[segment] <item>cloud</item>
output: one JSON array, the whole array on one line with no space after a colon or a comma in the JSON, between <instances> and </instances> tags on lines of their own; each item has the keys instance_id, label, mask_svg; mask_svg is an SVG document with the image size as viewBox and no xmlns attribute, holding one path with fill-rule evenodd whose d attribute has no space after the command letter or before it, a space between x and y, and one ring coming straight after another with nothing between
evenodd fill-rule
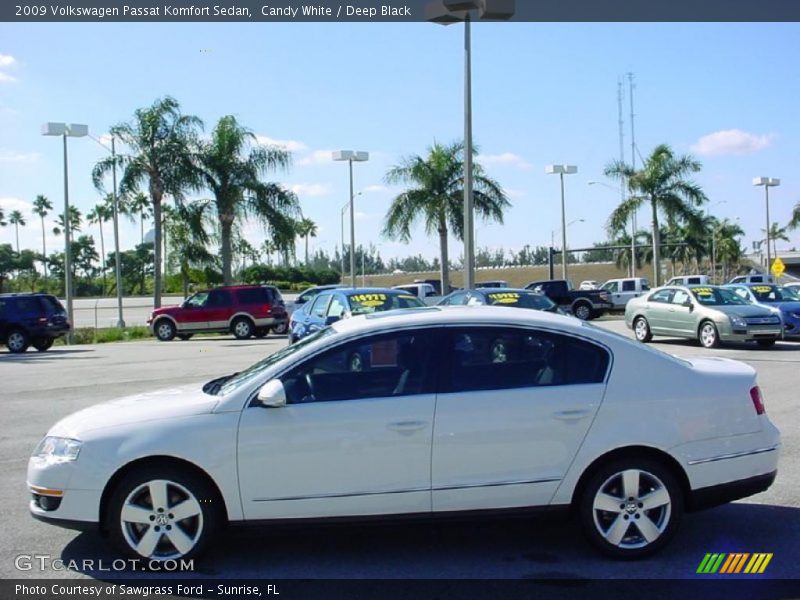
<instances>
[{"instance_id":1,"label":"cloud","mask_svg":"<svg viewBox=\"0 0 800 600\"><path fill-rule=\"evenodd\" d=\"M31 203L14 197L2 197L0 200L0 207L2 207L7 216L10 211L17 210L26 215L32 214L32 209L33 207Z\"/></svg>"},{"instance_id":2,"label":"cloud","mask_svg":"<svg viewBox=\"0 0 800 600\"><path fill-rule=\"evenodd\" d=\"M506 152L495 155L481 155L477 157L477 161L484 165L506 165L525 170L531 168L531 165L520 156L511 152Z\"/></svg>"},{"instance_id":3,"label":"cloud","mask_svg":"<svg viewBox=\"0 0 800 600\"><path fill-rule=\"evenodd\" d=\"M256 135L257 144L264 145L277 146L282 148L291 152L300 152L308 149L307 145L300 141L294 140L284 140L276 139L263 135Z\"/></svg>"},{"instance_id":4,"label":"cloud","mask_svg":"<svg viewBox=\"0 0 800 600\"><path fill-rule=\"evenodd\" d=\"M13 56L0 53L0 67L7 67L13 65L16 61Z\"/></svg>"},{"instance_id":5,"label":"cloud","mask_svg":"<svg viewBox=\"0 0 800 600\"><path fill-rule=\"evenodd\" d=\"M26 153L2 150L0 150L0 162L8 162L29 163L37 161L42 156L38 153L34 152Z\"/></svg>"},{"instance_id":6,"label":"cloud","mask_svg":"<svg viewBox=\"0 0 800 600\"><path fill-rule=\"evenodd\" d=\"M364 192L373 193L377 193L387 191L388 187L378 184L372 184L374 185L369 185L362 189Z\"/></svg>"},{"instance_id":7,"label":"cloud","mask_svg":"<svg viewBox=\"0 0 800 600\"><path fill-rule=\"evenodd\" d=\"M372 218L372 215L359 211L355 211L354 215L354 219L360 221L368 220Z\"/></svg>"},{"instance_id":8,"label":"cloud","mask_svg":"<svg viewBox=\"0 0 800 600\"><path fill-rule=\"evenodd\" d=\"M289 186L292 192L300 196L304 196L315 197L327 195L330 191L328 186L326 184L312 183L300 183L296 184L293 184Z\"/></svg>"},{"instance_id":9,"label":"cloud","mask_svg":"<svg viewBox=\"0 0 800 600\"><path fill-rule=\"evenodd\" d=\"M3 72L0 72L0 83L14 83L18 80L17 79Z\"/></svg>"},{"instance_id":10,"label":"cloud","mask_svg":"<svg viewBox=\"0 0 800 600\"><path fill-rule=\"evenodd\" d=\"M334 150L317 150L307 155L298 161L297 160L297 165L302 166L333 163L332 154Z\"/></svg>"},{"instance_id":11,"label":"cloud","mask_svg":"<svg viewBox=\"0 0 800 600\"><path fill-rule=\"evenodd\" d=\"M690 147L693 152L704 156L725 155L733 154L740 155L755 153L768 147L775 136L771 134L758 135L742 131L738 129L717 131L701 137L695 144Z\"/></svg>"}]
</instances>

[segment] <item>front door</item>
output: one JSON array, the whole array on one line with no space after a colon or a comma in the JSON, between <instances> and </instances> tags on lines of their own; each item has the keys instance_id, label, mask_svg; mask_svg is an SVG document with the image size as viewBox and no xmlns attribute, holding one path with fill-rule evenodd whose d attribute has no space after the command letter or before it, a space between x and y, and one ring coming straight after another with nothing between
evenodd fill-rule
<instances>
[{"instance_id":1,"label":"front door","mask_svg":"<svg viewBox=\"0 0 800 600\"><path fill-rule=\"evenodd\" d=\"M208 329L208 316L207 307L209 292L198 292L187 299L184 303L180 312L176 318L179 331L199 331Z\"/></svg>"},{"instance_id":2,"label":"front door","mask_svg":"<svg viewBox=\"0 0 800 600\"><path fill-rule=\"evenodd\" d=\"M454 329L449 337L441 393L437 400L432 463L432 498L434 511L448 511L542 505L548 504L575 455L603 398L609 355L605 349L581 339L555 333L520 328L478 327Z\"/></svg>"},{"instance_id":3,"label":"front door","mask_svg":"<svg viewBox=\"0 0 800 600\"><path fill-rule=\"evenodd\" d=\"M697 333L695 326L695 317L694 308L685 305L692 300L689 293L681 289L675 291L668 308L668 326L673 332L690 337L695 337Z\"/></svg>"},{"instance_id":4,"label":"front door","mask_svg":"<svg viewBox=\"0 0 800 600\"><path fill-rule=\"evenodd\" d=\"M304 361L281 377L287 396L287 405L280 408L249 407L244 410L239 431L238 464L242 501L246 519L296 518L430 512L431 441L434 417L436 376L433 359L437 350L435 333L427 330L378 335L345 344Z\"/></svg>"}]
</instances>

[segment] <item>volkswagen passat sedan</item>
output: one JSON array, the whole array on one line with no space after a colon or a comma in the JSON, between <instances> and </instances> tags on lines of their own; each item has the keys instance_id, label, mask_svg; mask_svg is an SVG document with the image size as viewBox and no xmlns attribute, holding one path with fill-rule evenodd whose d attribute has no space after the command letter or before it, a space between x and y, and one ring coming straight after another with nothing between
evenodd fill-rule
<instances>
[{"instance_id":1,"label":"volkswagen passat sedan","mask_svg":"<svg viewBox=\"0 0 800 600\"><path fill-rule=\"evenodd\" d=\"M705 348L713 348L726 341L754 341L763 347L771 347L782 334L781 318L771 309L753 305L736 295L732 289L710 286L668 287L658 288L647 295L632 299L626 307L625 316L626 325L633 330L637 340L648 343L654 335L697 339Z\"/></svg>"},{"instance_id":2,"label":"volkswagen passat sedan","mask_svg":"<svg viewBox=\"0 0 800 600\"><path fill-rule=\"evenodd\" d=\"M631 559L658 551L672 538L684 513L767 490L776 476L780 435L767 417L753 368L727 359L681 360L572 318L550 313L482 306L424 308L378 313L340 321L242 371L198 385L121 399L80 411L54 425L34 452L27 473L32 516L47 522L81 527L99 526L122 553L157 560L191 557L201 553L226 523L404 515L428 517L452 513L561 507L574 509L591 543L612 556ZM352 371L353 354L369 355L369 362Z\"/></svg>"}]
</instances>

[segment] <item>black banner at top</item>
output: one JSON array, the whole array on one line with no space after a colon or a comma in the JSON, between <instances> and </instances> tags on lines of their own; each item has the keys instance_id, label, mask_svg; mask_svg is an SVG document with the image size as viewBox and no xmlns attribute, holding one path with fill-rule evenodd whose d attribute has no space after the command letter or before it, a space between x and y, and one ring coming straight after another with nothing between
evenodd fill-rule
<instances>
[{"instance_id":1,"label":"black banner at top","mask_svg":"<svg viewBox=\"0 0 800 600\"><path fill-rule=\"evenodd\" d=\"M449 12L444 4L450 0L49 0L37 2L30 0L1 0L0 5L0 21L11 22L340 22L456 22L463 19L465 12ZM462 7L471 4L476 7L470 14L473 21L555 22L800 22L800 0L474 0L462 2Z\"/></svg>"}]
</instances>

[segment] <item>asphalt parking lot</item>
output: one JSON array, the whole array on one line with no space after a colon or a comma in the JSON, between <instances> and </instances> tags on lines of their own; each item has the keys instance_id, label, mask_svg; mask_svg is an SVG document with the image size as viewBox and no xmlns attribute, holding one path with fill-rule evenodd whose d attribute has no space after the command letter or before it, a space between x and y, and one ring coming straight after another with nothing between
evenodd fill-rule
<instances>
[{"instance_id":1,"label":"asphalt parking lot","mask_svg":"<svg viewBox=\"0 0 800 600\"><path fill-rule=\"evenodd\" d=\"M722 356L742 360L757 369L769 416L782 432L784 443L777 482L767 492L726 506L686 516L673 543L656 558L630 563L613 562L596 555L570 520L553 517L397 525L232 529L189 576L235 578L405 578L412 579L479 578L483 579L562 578L578 580L614 578L692 578L706 552L774 552L764 578L798 578L797 557L800 552L800 425L798 421L800 344L780 343L768 351L745 345L709 351L684 341L664 341L653 345L678 356ZM0 538L0 578L60 577L109 579L113 574L90 571L18 571L14 559L21 554L47 554L53 558L113 560L115 556L98 534L68 531L37 522L28 516L25 471L29 454L46 431L58 419L78 409L113 397L200 381L236 371L287 344L284 337L271 336L263 340L236 341L233 337L207 337L167 343L152 341L54 348L47 352L12 355L0 350L0 403L3 408L3 424L0 433L0 514L4 533ZM621 320L599 324L628 335Z\"/></svg>"}]
</instances>

